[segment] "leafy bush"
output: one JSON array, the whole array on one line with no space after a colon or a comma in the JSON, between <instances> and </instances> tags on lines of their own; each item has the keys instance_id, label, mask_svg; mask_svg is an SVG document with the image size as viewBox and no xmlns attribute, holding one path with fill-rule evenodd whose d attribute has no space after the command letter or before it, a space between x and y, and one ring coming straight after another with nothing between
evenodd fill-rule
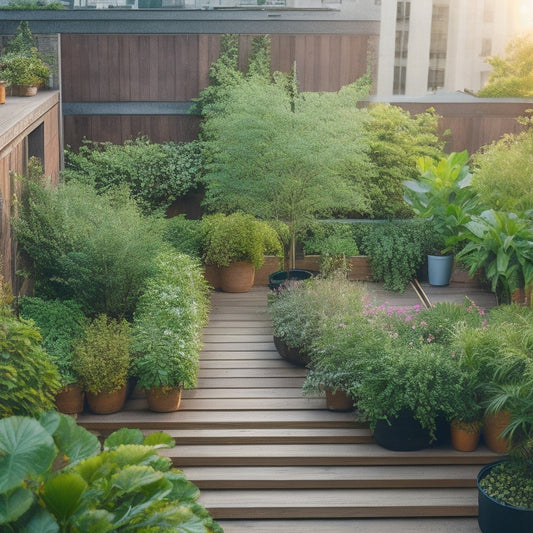
<instances>
[{"instance_id":1,"label":"leafy bush","mask_svg":"<svg viewBox=\"0 0 533 533\"><path fill-rule=\"evenodd\" d=\"M264 263L264 254L281 255L281 244L277 232L267 222L259 220L251 215L237 212L230 215L216 214L203 217L201 228L203 255L204 263L209 264L214 264L218 266L227 266L232 262L247 261L253 264L256 269L260 268Z\"/></svg>"},{"instance_id":2,"label":"leafy bush","mask_svg":"<svg viewBox=\"0 0 533 533\"><path fill-rule=\"evenodd\" d=\"M374 224L367 228L367 233L364 237L360 249L369 257L373 276L375 280L384 282L384 288L395 291L403 291L408 283L415 277L419 268L425 263L427 254L431 249L434 242L434 235L431 224L426 221L414 220L407 220L399 222L386 222Z\"/></svg>"},{"instance_id":3,"label":"leafy bush","mask_svg":"<svg viewBox=\"0 0 533 533\"><path fill-rule=\"evenodd\" d=\"M72 531L124 532L129 531L187 531L191 533L222 533L221 529L204 508L196 502L199 496L199 489L186 479L182 471L172 468L170 459L159 456L156 451L161 448L172 448L175 444L168 434L156 433L143 437L142 431L124 428L111 434L105 441L103 451L96 436L76 424L73 418L53 412L46 412L38 420L26 417L12 417L0 421L0 454L2 466L0 470L0 497L5 504L0 515L0 527L3 532L12 533L23 531L34 532L66 533Z\"/></svg>"},{"instance_id":4,"label":"leafy bush","mask_svg":"<svg viewBox=\"0 0 533 533\"><path fill-rule=\"evenodd\" d=\"M493 498L507 505L524 509L533 510L533 465L529 463L506 461L491 468L490 472L480 481L480 487Z\"/></svg>"},{"instance_id":5,"label":"leafy bush","mask_svg":"<svg viewBox=\"0 0 533 533\"><path fill-rule=\"evenodd\" d=\"M122 145L116 145L109 142L100 143L87 141L80 147L78 153L68 150L66 154L66 168L63 174L66 180L75 180L92 185L100 192L105 192L112 188L120 185L129 187L133 197L145 212L164 211L178 198L182 197L191 190L197 187L201 166L200 145L197 141L180 144L170 142L163 144L151 143L147 137L140 137L132 141L127 141Z\"/></svg>"},{"instance_id":6,"label":"leafy bush","mask_svg":"<svg viewBox=\"0 0 533 533\"><path fill-rule=\"evenodd\" d=\"M100 196L91 186L75 182L52 187L35 177L35 167L28 178L23 178L23 192L19 207L19 216L13 222L18 242L28 258L29 273L36 282L36 295L48 299L72 299L82 304L84 312L88 315L103 313L116 317L131 317L144 280L154 272L154 258L161 247L161 239L156 221L142 216L137 206L124 189L116 189Z\"/></svg>"},{"instance_id":7,"label":"leafy bush","mask_svg":"<svg viewBox=\"0 0 533 533\"><path fill-rule=\"evenodd\" d=\"M171 244L177 252L186 254L200 259L202 252L202 245L200 221L186 219L184 215L180 215L168 219L164 219L163 224L163 240Z\"/></svg>"},{"instance_id":8,"label":"leafy bush","mask_svg":"<svg viewBox=\"0 0 533 533\"><path fill-rule=\"evenodd\" d=\"M33 297L24 297L19 300L20 315L24 318L33 320L43 336L42 345L58 369L62 387L71 384L78 382L78 377L73 370L72 365L73 351L75 343L82 337L87 326L87 320L79 304L73 301L62 301L58 300L48 301Z\"/></svg>"},{"instance_id":9,"label":"leafy bush","mask_svg":"<svg viewBox=\"0 0 533 533\"><path fill-rule=\"evenodd\" d=\"M182 386L193 388L196 384L199 362L199 352L201 348L201 328L207 324L208 298L207 286L201 272L199 263L187 256L168 251L158 257L158 273L147 282L145 290L139 301L133 324L133 374L138 377L138 385L145 388Z\"/></svg>"},{"instance_id":10,"label":"leafy bush","mask_svg":"<svg viewBox=\"0 0 533 533\"><path fill-rule=\"evenodd\" d=\"M79 375L84 390L93 393L110 393L118 390L126 385L131 363L130 347L131 343L130 325L124 320L118 321L111 319L104 315L98 315L86 330L83 338L79 340L74 349L74 369Z\"/></svg>"},{"instance_id":11,"label":"leafy bush","mask_svg":"<svg viewBox=\"0 0 533 533\"><path fill-rule=\"evenodd\" d=\"M0 351L2 355L0 359L0 418L15 415L33 416L44 410L53 408L55 396L60 387L59 377L55 366L43 349L41 343L42 338L38 330L31 321L15 318L7 307L2 306L0 310Z\"/></svg>"},{"instance_id":12,"label":"leafy bush","mask_svg":"<svg viewBox=\"0 0 533 533\"><path fill-rule=\"evenodd\" d=\"M507 134L490 145L482 148L474 156L474 169L472 185L479 195L482 202L495 210L514 212L519 214L533 209L533 162L531 158L533 151L533 128L518 135Z\"/></svg>"},{"instance_id":13,"label":"leafy bush","mask_svg":"<svg viewBox=\"0 0 533 533\"><path fill-rule=\"evenodd\" d=\"M365 184L369 191L370 203L369 214L376 219L404 218L412 216L412 210L404 203L402 181L410 179L416 179L418 175L416 163L419 158L426 156L436 160L442 157L444 144L437 133L439 117L432 108L414 117L399 107L382 103L371 105L368 110L370 120L363 124L370 147L369 154L376 174L372 179L368 179Z\"/></svg>"}]
</instances>

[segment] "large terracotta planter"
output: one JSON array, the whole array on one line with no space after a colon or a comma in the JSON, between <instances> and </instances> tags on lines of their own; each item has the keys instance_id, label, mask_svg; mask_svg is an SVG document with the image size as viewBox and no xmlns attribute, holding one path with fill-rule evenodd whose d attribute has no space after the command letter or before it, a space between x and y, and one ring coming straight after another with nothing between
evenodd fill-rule
<instances>
[{"instance_id":1,"label":"large terracotta planter","mask_svg":"<svg viewBox=\"0 0 533 533\"><path fill-rule=\"evenodd\" d=\"M66 414L78 414L83 411L84 403L84 393L78 384L71 384L61 389L57 394L55 400L56 406L59 412Z\"/></svg>"},{"instance_id":2,"label":"large terracotta planter","mask_svg":"<svg viewBox=\"0 0 533 533\"><path fill-rule=\"evenodd\" d=\"M499 412L487 414L485 418L483 434L486 446L493 451L499 453L506 453L509 445L508 439L500 437L500 435L505 428L510 424L510 413L506 411L499 411Z\"/></svg>"},{"instance_id":3,"label":"large terracotta planter","mask_svg":"<svg viewBox=\"0 0 533 533\"><path fill-rule=\"evenodd\" d=\"M37 94L38 90L39 89L35 86L27 85L13 85L12 87L12 91L15 96L26 97L34 96Z\"/></svg>"},{"instance_id":4,"label":"large terracotta planter","mask_svg":"<svg viewBox=\"0 0 533 533\"><path fill-rule=\"evenodd\" d=\"M479 442L481 430L480 431L481 425L479 422L473 422L469 423L453 420L450 425L451 435L451 443L454 449L465 452L471 452L477 449Z\"/></svg>"},{"instance_id":5,"label":"large terracotta planter","mask_svg":"<svg viewBox=\"0 0 533 533\"><path fill-rule=\"evenodd\" d=\"M125 404L127 389L125 385L122 389L109 393L98 393L98 394L87 392L86 394L89 407L92 412L96 414L110 414L121 410Z\"/></svg>"},{"instance_id":6,"label":"large terracotta planter","mask_svg":"<svg viewBox=\"0 0 533 533\"><path fill-rule=\"evenodd\" d=\"M326 391L326 401L327 409L333 411L353 411L353 400L346 392L341 390L337 390L334 392L328 388Z\"/></svg>"},{"instance_id":7,"label":"large terracotta planter","mask_svg":"<svg viewBox=\"0 0 533 533\"><path fill-rule=\"evenodd\" d=\"M170 412L177 411L180 407L182 391L182 387L155 387L146 390L146 397L148 402L148 406L151 411L158 412Z\"/></svg>"},{"instance_id":8,"label":"large terracotta planter","mask_svg":"<svg viewBox=\"0 0 533 533\"><path fill-rule=\"evenodd\" d=\"M220 279L220 287L224 292L237 293L241 293L248 292L254 284L255 270L254 266L248 262L235 262L226 267L221 267L219 271Z\"/></svg>"}]
</instances>

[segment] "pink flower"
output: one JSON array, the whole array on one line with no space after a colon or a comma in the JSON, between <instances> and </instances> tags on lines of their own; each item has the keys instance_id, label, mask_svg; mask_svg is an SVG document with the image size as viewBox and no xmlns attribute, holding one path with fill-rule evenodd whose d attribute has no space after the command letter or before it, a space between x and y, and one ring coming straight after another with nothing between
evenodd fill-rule
<instances>
[{"instance_id":1,"label":"pink flower","mask_svg":"<svg viewBox=\"0 0 533 533\"><path fill-rule=\"evenodd\" d=\"M421 321L420 324L420 326L426 326L427 324L427 322L425 321Z\"/></svg>"},{"instance_id":2,"label":"pink flower","mask_svg":"<svg viewBox=\"0 0 533 533\"><path fill-rule=\"evenodd\" d=\"M409 346L413 346L413 342L409 342Z\"/></svg>"},{"instance_id":3,"label":"pink flower","mask_svg":"<svg viewBox=\"0 0 533 533\"><path fill-rule=\"evenodd\" d=\"M341 328L345 327L345 324L341 323L340 323L338 327Z\"/></svg>"},{"instance_id":4,"label":"pink flower","mask_svg":"<svg viewBox=\"0 0 533 533\"><path fill-rule=\"evenodd\" d=\"M395 331L392 335L393 338L397 338L398 337L398 333L396 332Z\"/></svg>"},{"instance_id":5,"label":"pink flower","mask_svg":"<svg viewBox=\"0 0 533 533\"><path fill-rule=\"evenodd\" d=\"M416 324L413 324L412 327L413 330L417 329L416 328Z\"/></svg>"}]
</instances>

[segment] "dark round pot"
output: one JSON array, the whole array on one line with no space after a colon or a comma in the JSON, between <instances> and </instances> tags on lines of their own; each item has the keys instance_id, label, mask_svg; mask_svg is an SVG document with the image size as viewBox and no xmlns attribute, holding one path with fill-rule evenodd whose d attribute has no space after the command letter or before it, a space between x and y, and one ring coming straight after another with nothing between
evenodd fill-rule
<instances>
[{"instance_id":1,"label":"dark round pot","mask_svg":"<svg viewBox=\"0 0 533 533\"><path fill-rule=\"evenodd\" d=\"M278 271L273 273L269 275L269 288L272 290L276 290L282 287L284 283L291 280L300 281L311 278L314 274L310 271L301 269L295 269L291 270Z\"/></svg>"},{"instance_id":2,"label":"dark round pot","mask_svg":"<svg viewBox=\"0 0 533 533\"><path fill-rule=\"evenodd\" d=\"M308 355L301 353L298 349L289 347L285 342L277 337L275 336L273 337L275 346L280 356L289 362L297 366L304 367L310 362L310 358Z\"/></svg>"},{"instance_id":3,"label":"dark round pot","mask_svg":"<svg viewBox=\"0 0 533 533\"><path fill-rule=\"evenodd\" d=\"M478 499L478 506L479 510L478 519L478 523L479 527L483 533L523 533L533 531L533 510L522 509L499 502L487 494L479 485L481 481L490 471L494 467L502 462L502 461L489 464L482 468L477 477Z\"/></svg>"},{"instance_id":4,"label":"dark round pot","mask_svg":"<svg viewBox=\"0 0 533 533\"><path fill-rule=\"evenodd\" d=\"M374 432L374 438L379 445L387 449L395 451L412 451L429 448L431 439L428 431L422 428L420 424L413 416L412 412L404 410L394 419L390 419L390 424L385 420L378 420Z\"/></svg>"}]
</instances>

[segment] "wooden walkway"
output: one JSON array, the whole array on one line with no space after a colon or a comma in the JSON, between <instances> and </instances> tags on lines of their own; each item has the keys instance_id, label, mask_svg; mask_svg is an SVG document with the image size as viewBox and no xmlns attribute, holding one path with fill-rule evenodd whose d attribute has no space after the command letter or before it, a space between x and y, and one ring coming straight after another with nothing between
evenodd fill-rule
<instances>
[{"instance_id":1,"label":"wooden walkway","mask_svg":"<svg viewBox=\"0 0 533 533\"><path fill-rule=\"evenodd\" d=\"M177 446L167 452L176 466L182 468L188 477L201 488L201 501L221 523L227 533L304 533L352 532L369 533L408 532L412 533L477 532L477 497L475 477L482 465L494 460L497 455L483 447L472 453L461 453L448 448L436 448L415 452L391 452L376 445L368 428L357 426L351 413L336 413L326 410L324 399L302 397L300 389L306 370L294 367L280 358L273 345L271 325L266 306L266 288L255 288L248 294L213 293L210 321L205 331L198 389L185 392L180 410L176 413L158 414L149 412L142 396L131 398L123 412L105 416L81 415L78 422L90 429L107 434L121 426L138 427L147 431L165 430L176 438ZM377 300L384 295L376 292Z\"/></svg>"}]
</instances>

